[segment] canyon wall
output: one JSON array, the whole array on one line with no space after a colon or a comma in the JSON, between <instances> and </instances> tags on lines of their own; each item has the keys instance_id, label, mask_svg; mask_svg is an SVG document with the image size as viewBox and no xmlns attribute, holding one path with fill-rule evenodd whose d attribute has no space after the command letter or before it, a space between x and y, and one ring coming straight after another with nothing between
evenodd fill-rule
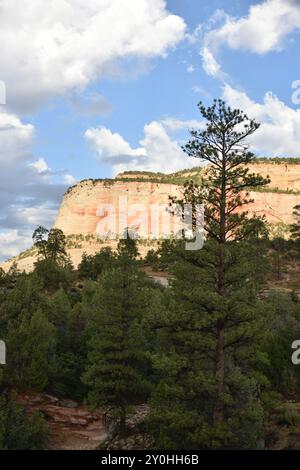
<instances>
[{"instance_id":1,"label":"canyon wall","mask_svg":"<svg viewBox=\"0 0 300 470\"><path fill-rule=\"evenodd\" d=\"M175 196L181 194L181 187L172 184L138 181L117 180L108 182L102 181L85 180L73 187L64 195L54 226L62 230L66 235L87 234L102 234L110 232L122 234L125 228L130 226L139 228L142 224L146 235L156 234L161 235L172 232L172 219L167 210L169 202L169 196ZM168 220L171 227L166 226Z\"/></svg>"},{"instance_id":2,"label":"canyon wall","mask_svg":"<svg viewBox=\"0 0 300 470\"><path fill-rule=\"evenodd\" d=\"M181 186L175 184L145 181L150 177L146 174L135 175L131 173L120 175L116 180L108 181L86 180L69 189L63 198L54 226L63 230L66 235L77 234L95 234L100 230L113 231L114 225L113 218L117 220L116 229L117 233L121 233L119 223L120 219L128 221L123 226L134 225L138 214L138 205L145 208L149 236L153 232L163 235L164 229L162 221L163 207L168 205L169 196L181 195L182 191ZM255 202L248 207L250 212L259 215L265 215L268 222L289 224L293 222L292 212L295 205L300 203L300 169L300 165L284 164L270 164L262 163L249 166L251 172L258 173L265 177L270 176L271 182L268 186L269 191L257 192L251 192L250 196ZM161 206L160 220L156 220L153 210L156 204ZM112 211L116 210L116 217ZM140 225L139 219L136 225Z\"/></svg>"},{"instance_id":3,"label":"canyon wall","mask_svg":"<svg viewBox=\"0 0 300 470\"><path fill-rule=\"evenodd\" d=\"M118 240L111 240L112 233L121 234L126 226L130 226L138 229L140 234L144 235L150 243L140 245L140 252L143 256L150 247L155 248L155 243L149 239L176 232L176 228L168 212L169 196L179 196L182 192L182 186L178 181L178 173L174 175L168 175L141 173L135 174L130 172L119 176L114 180L84 180L69 189L63 197L54 226L64 231L69 241L68 251L75 266L80 262L83 251L92 254L105 246L110 246L115 250ZM258 215L264 215L268 223L287 225L294 222L293 209L296 204L300 204L300 164L280 163L267 163L251 164L250 172L258 173L265 177L269 176L271 181L267 188L260 192L250 192L250 197L255 201L247 208L249 212ZM36 254L23 255L15 258L20 269L28 271L32 269ZM205 174L205 170L195 168L181 173L181 178L185 179L198 177ZM13 259L1 265L6 271L12 265ZM111 235L99 243L99 235Z\"/></svg>"},{"instance_id":4,"label":"canyon wall","mask_svg":"<svg viewBox=\"0 0 300 470\"><path fill-rule=\"evenodd\" d=\"M268 187L274 189L276 188L283 191L300 191L300 164L280 163L258 163L249 165L249 171L254 173L258 173L264 177L270 176L271 182Z\"/></svg>"}]
</instances>

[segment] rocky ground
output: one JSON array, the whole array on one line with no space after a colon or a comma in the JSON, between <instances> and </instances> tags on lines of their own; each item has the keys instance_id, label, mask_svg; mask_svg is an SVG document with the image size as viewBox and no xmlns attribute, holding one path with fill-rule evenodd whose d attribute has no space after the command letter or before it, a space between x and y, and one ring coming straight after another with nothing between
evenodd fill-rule
<instances>
[{"instance_id":1,"label":"rocky ground","mask_svg":"<svg viewBox=\"0 0 300 470\"><path fill-rule=\"evenodd\" d=\"M25 393L17 397L17 402L25 408L26 413L31 414L38 412L42 412L47 420L49 431L49 436L46 449L51 450L94 450L99 448L110 450L140 450L151 448L153 443L151 439L144 431L144 421L149 411L149 407L146 405L137 406L134 411L128 418L126 423L127 427L126 436L123 437L115 436L111 425L109 434L105 425L104 415L101 410L92 411L86 407L80 405L75 401L67 399L61 399L47 394Z\"/></svg>"},{"instance_id":2,"label":"rocky ground","mask_svg":"<svg viewBox=\"0 0 300 470\"><path fill-rule=\"evenodd\" d=\"M25 407L26 412L30 414L39 411L44 414L47 420L49 428L49 437L47 445L47 449L67 450L95 450L107 437L104 424L103 413L99 410L92 411L71 400L61 400L50 395L44 394L28 393L18 396L18 402Z\"/></svg>"}]
</instances>

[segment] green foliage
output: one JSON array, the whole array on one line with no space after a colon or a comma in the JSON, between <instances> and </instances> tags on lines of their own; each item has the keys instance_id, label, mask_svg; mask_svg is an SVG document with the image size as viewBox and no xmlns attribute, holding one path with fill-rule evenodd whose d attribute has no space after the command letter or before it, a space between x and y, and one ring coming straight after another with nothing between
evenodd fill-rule
<instances>
[{"instance_id":1,"label":"green foliage","mask_svg":"<svg viewBox=\"0 0 300 470\"><path fill-rule=\"evenodd\" d=\"M81 261L78 267L78 274L81 279L88 279L97 280L98 276L105 270L109 268L112 264L114 260L114 255L110 247L105 247L98 252L94 255L88 255L84 252Z\"/></svg>"},{"instance_id":2,"label":"green foliage","mask_svg":"<svg viewBox=\"0 0 300 470\"><path fill-rule=\"evenodd\" d=\"M55 291L56 289L69 287L73 279L73 271L71 265L62 266L55 261L51 259L44 259L42 260L38 260L35 264L34 272L41 281L44 288L49 291Z\"/></svg>"},{"instance_id":3,"label":"green foliage","mask_svg":"<svg viewBox=\"0 0 300 470\"><path fill-rule=\"evenodd\" d=\"M118 418L120 433L124 432L126 416L132 405L142 402L146 398L149 391L149 367L150 367L142 325L143 311L150 300L150 292L142 288L145 282L144 277L136 268L135 257L137 250L135 241L129 238L119 243L118 252L118 265L100 276L96 290L92 300L93 309L88 324L89 346L88 359L88 366L84 375L84 382L90 387L89 400L92 405L105 407L108 413Z\"/></svg>"},{"instance_id":4,"label":"green foliage","mask_svg":"<svg viewBox=\"0 0 300 470\"><path fill-rule=\"evenodd\" d=\"M158 350L154 354L154 368L160 380L153 396L153 410L150 427L156 438L158 447L175 449L244 448L255 448L262 431L263 410L257 392L264 379L257 370L259 364L266 359L260 351L261 337L264 323L263 308L257 300L256 293L260 275L257 269L256 257L250 246L234 245L226 248L227 273L226 278L228 293L226 300L217 292L214 265L216 257L215 245L210 241L198 252L182 253L182 260L177 262L173 270L174 279L171 289L167 293L167 302L159 318L154 318L153 327L159 330ZM215 333L220 319L225 317L227 321L224 331L224 344L226 369L224 390L222 396L222 401L224 408L224 421L220 427L216 428L213 422L213 411L217 393L215 371L215 352L218 339Z\"/></svg>"},{"instance_id":5,"label":"green foliage","mask_svg":"<svg viewBox=\"0 0 300 470\"><path fill-rule=\"evenodd\" d=\"M82 180L76 185L72 186L66 191L65 195L71 194L73 190L78 187L78 185L90 184L95 185L101 182L104 186L108 187L112 186L118 182L135 182L146 183L148 182L160 184L167 184L182 185L186 180L188 175L194 174L193 175L194 180L199 181L201 180L202 167L197 166L190 169L183 170L176 172L168 174L163 173L159 172L139 171L127 171L113 179L105 178L101 178L93 179L91 178Z\"/></svg>"},{"instance_id":6,"label":"green foliage","mask_svg":"<svg viewBox=\"0 0 300 470\"><path fill-rule=\"evenodd\" d=\"M299 425L300 423L300 417L299 412L296 411L286 406L283 406L276 410L276 422L281 426L294 427Z\"/></svg>"},{"instance_id":7,"label":"green foliage","mask_svg":"<svg viewBox=\"0 0 300 470\"><path fill-rule=\"evenodd\" d=\"M39 225L35 230L32 237L33 238L34 246L37 250L39 259L45 260L49 260L56 263L63 265L68 261L66 251L66 238L62 230L54 228L49 230Z\"/></svg>"},{"instance_id":8,"label":"green foliage","mask_svg":"<svg viewBox=\"0 0 300 470\"><path fill-rule=\"evenodd\" d=\"M7 277L5 272L1 267L0 270L0 287L2 287L6 285Z\"/></svg>"},{"instance_id":9,"label":"green foliage","mask_svg":"<svg viewBox=\"0 0 300 470\"><path fill-rule=\"evenodd\" d=\"M300 164L300 158L298 157L259 157L255 159L254 163L264 163L283 164Z\"/></svg>"},{"instance_id":10,"label":"green foliage","mask_svg":"<svg viewBox=\"0 0 300 470\"><path fill-rule=\"evenodd\" d=\"M292 350L291 348L292 342L300 337L300 326L299 322L300 308L299 304L295 303L289 296L281 294L275 294L267 299L266 304L272 313L271 320L268 325L268 329L265 340L264 349L268 354L269 360L264 370L271 384L272 389L282 394L287 398L292 397L299 399L300 381L300 368L292 364L291 357Z\"/></svg>"},{"instance_id":11,"label":"green foliage","mask_svg":"<svg viewBox=\"0 0 300 470\"><path fill-rule=\"evenodd\" d=\"M291 234L291 238L298 242L299 244L300 240L300 205L296 205L294 208L293 214L296 220L296 223L292 224L290 230Z\"/></svg>"},{"instance_id":12,"label":"green foliage","mask_svg":"<svg viewBox=\"0 0 300 470\"><path fill-rule=\"evenodd\" d=\"M5 378L6 382L23 390L30 389L41 391L45 389L48 383L48 378L51 371L54 356L56 339L55 336L55 329L47 319L41 310L37 310L32 313L22 315L17 319L9 321L5 338L7 349L9 352L9 360L5 370Z\"/></svg>"},{"instance_id":13,"label":"green foliage","mask_svg":"<svg viewBox=\"0 0 300 470\"><path fill-rule=\"evenodd\" d=\"M84 396L85 388L80 379L83 369L83 365L86 359L85 340L83 333L86 323L86 319L80 318L80 303L73 309L68 295L61 289L54 294L49 301L49 312L48 317L55 328L57 341L54 364L49 379L49 383L48 390L55 395L70 397L74 399L82 400Z\"/></svg>"},{"instance_id":14,"label":"green foliage","mask_svg":"<svg viewBox=\"0 0 300 470\"><path fill-rule=\"evenodd\" d=\"M37 413L30 417L26 417L21 407L6 393L1 392L0 401L0 450L34 450L43 449L48 432L45 421L41 414Z\"/></svg>"},{"instance_id":15,"label":"green foliage","mask_svg":"<svg viewBox=\"0 0 300 470\"><path fill-rule=\"evenodd\" d=\"M262 431L263 411L258 391L265 379L256 367L265 357L260 352L260 333L263 329L263 318L257 296L257 285L263 274L257 261L259 236L264 229L263 219L251 217L241 208L250 202L248 195L241 195L249 187L260 187L270 182L259 175L249 173L248 165L255 157L242 143L258 129L259 125L237 109L231 109L222 100L214 101L212 106L205 108L201 102L199 107L202 117L208 121L205 130L191 130L191 140L183 147L188 156L200 159L209 163L207 178L199 184L192 180L185 182L182 199L172 198L173 207L190 207L193 229L197 231L197 205L204 204L204 224L207 240L200 252L183 252L173 270L174 278L165 317L156 326L161 328L161 353L154 356L154 365L161 379L154 395L153 430L160 448L164 447L192 449L227 448L256 448ZM259 262L263 266L263 255Z\"/></svg>"},{"instance_id":16,"label":"green foliage","mask_svg":"<svg viewBox=\"0 0 300 470\"><path fill-rule=\"evenodd\" d=\"M136 259L139 254L135 234L127 229L124 234L124 238L121 239L118 244L117 248L118 258L120 262L124 262L124 263L128 262L133 261Z\"/></svg>"},{"instance_id":17,"label":"green foliage","mask_svg":"<svg viewBox=\"0 0 300 470\"><path fill-rule=\"evenodd\" d=\"M1 369L1 382L6 390L43 391L89 403L117 419L120 433L125 431L127 414L138 404L150 403L151 411L147 424L159 449L251 449L260 448L266 420L271 418L280 426L299 426L298 414L290 407L281 405L284 398L299 400L300 380L299 369L291 363L291 344L300 334L299 320L300 308L297 291L285 296L270 296L265 300L259 300L268 269L267 256L274 271L281 280L287 259L298 259L299 206L295 207L296 222L291 229L295 241L284 241L286 227L277 226L275 237L270 236L262 219L249 217L242 207L250 201L240 195L252 188L263 191L269 180L248 172L247 165L256 162L252 153L245 148L243 141L258 128L258 124L239 110L233 110L220 101L215 101L213 106L206 108L200 103L200 112L207 121L207 129L191 132L192 138L184 148L188 155L209 163L208 179L202 182L202 169L198 167L169 175L148 172L120 177L121 181L136 181L156 183L184 184L183 198L170 201L182 205L189 203L193 212L197 204L205 204L205 220L206 240L202 250L186 252L184 241L173 238L161 241L157 251L150 250L144 260L139 260L136 238L126 231L127 236L119 241L116 254L109 248L102 249L93 256L85 254L75 273L65 248L79 247L81 242L102 243L92 235L65 235L58 229L49 230L39 227L33 232L34 246L29 252L37 251L39 258L32 274L19 273L15 262L8 274L0 269L0 337L6 341L8 356L7 365ZM4 388L0 400L0 449L34 449L43 448L47 432L43 418L39 414L28 418ZM143 263L170 273L169 289L153 284L139 269ZM110 187L116 180L105 180L104 185ZM151 242L141 240L141 244L150 246ZM194 229L197 221L192 211Z\"/></svg>"}]
</instances>

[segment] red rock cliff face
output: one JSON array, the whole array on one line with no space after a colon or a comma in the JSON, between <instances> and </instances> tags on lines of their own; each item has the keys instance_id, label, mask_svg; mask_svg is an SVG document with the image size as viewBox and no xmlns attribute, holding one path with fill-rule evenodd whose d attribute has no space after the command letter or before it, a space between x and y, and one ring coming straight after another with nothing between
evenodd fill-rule
<instances>
[{"instance_id":1,"label":"red rock cliff face","mask_svg":"<svg viewBox=\"0 0 300 470\"><path fill-rule=\"evenodd\" d=\"M290 164L262 163L248 166L251 173L258 173L265 177L269 176L271 181L268 187L271 192L251 192L250 197L255 201L249 207L250 212L259 215L264 215L267 221L272 224L279 223L289 224L294 222L293 214L293 209L295 205L300 204L300 190L300 164Z\"/></svg>"},{"instance_id":2,"label":"red rock cliff face","mask_svg":"<svg viewBox=\"0 0 300 470\"><path fill-rule=\"evenodd\" d=\"M283 163L279 164L273 163L262 163L260 164L255 164L249 165L249 171L254 173L258 173L265 177L269 176L271 180L269 187L273 188L277 188L284 191L290 190L291 191L300 191L300 164L287 164Z\"/></svg>"},{"instance_id":3,"label":"red rock cliff face","mask_svg":"<svg viewBox=\"0 0 300 470\"><path fill-rule=\"evenodd\" d=\"M163 205L168 206L169 196L179 195L182 191L179 185L142 181L121 181L109 182L87 180L79 183L68 191L64 197L55 222L55 227L62 229L67 235L76 234L96 234L97 228L106 231L113 231L114 225L112 221L112 208L116 209L116 232L120 233L119 217L127 220L128 226L133 225L139 226L141 223L137 204L146 209L144 216L147 220L149 236L154 232L162 235L165 230L162 223ZM283 223L288 224L293 222L292 212L295 205L300 203L300 195L296 193L300 191L300 165L267 163L250 165L250 172L260 173L263 177L270 176L271 182L269 186L271 192L251 192L250 196L255 202L248 207L250 212L259 215L264 215L269 223ZM161 206L161 212L159 220L153 215L152 210L157 204ZM134 175L130 174L125 177L135 179ZM138 175L141 180L142 175Z\"/></svg>"},{"instance_id":4,"label":"red rock cliff face","mask_svg":"<svg viewBox=\"0 0 300 470\"><path fill-rule=\"evenodd\" d=\"M147 181L148 175L128 173L122 176L123 180L118 179L114 181L100 181L86 180L69 189L63 198L55 223L55 227L62 229L66 235L75 235L75 241L80 236L91 237L91 239L81 238L78 246L70 246L68 251L75 266L80 262L83 252L93 254L103 247L108 245L115 249L118 240L107 240L100 244L96 237L97 233L110 232L122 233L120 222L123 218L123 227L132 226L139 228L143 226L150 238L154 235L159 237L165 234L174 232L174 224L166 222L165 216L170 196L180 195L183 188L174 184ZM259 173L264 177L270 176L271 182L267 191L261 192L251 192L250 196L255 202L248 207L249 212L258 215L264 215L269 223L274 224L282 223L287 224L294 222L292 213L295 205L300 204L300 165L290 164L261 163L250 166L250 172ZM16 258L20 270L30 271L36 258L34 256ZM186 179L192 178L199 170L193 169L185 172ZM138 249L143 256L150 249L145 244ZM12 259L1 266L7 271L12 263ZM116 218L111 213L111 209L116 210ZM157 204L160 208L161 213L157 214ZM140 208L145 212L141 218ZM114 217L117 223L114 227ZM127 208L123 205L125 200Z\"/></svg>"},{"instance_id":5,"label":"red rock cliff face","mask_svg":"<svg viewBox=\"0 0 300 470\"><path fill-rule=\"evenodd\" d=\"M254 203L248 206L249 212L257 215L266 217L267 222L274 224L279 223L289 224L295 222L293 215L293 209L295 205L300 204L300 195L294 194L289 194L273 192L250 192L250 198L254 200Z\"/></svg>"},{"instance_id":6,"label":"red rock cliff face","mask_svg":"<svg viewBox=\"0 0 300 470\"><path fill-rule=\"evenodd\" d=\"M131 226L146 230L150 234L163 234L163 219L168 217L167 209L169 201L169 196L179 195L181 190L178 186L170 184L163 184L150 182L118 181L111 183L101 181L95 182L88 180L80 183L71 189L64 197L55 222L55 227L63 230L66 235L77 234L93 234L107 232L121 233L125 227ZM172 222L170 228L172 232Z\"/></svg>"}]
</instances>

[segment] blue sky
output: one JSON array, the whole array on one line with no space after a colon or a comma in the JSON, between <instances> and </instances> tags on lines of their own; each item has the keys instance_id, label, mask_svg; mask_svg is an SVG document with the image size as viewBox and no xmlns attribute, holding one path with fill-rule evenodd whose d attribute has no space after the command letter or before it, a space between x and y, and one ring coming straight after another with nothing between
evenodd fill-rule
<instances>
[{"instance_id":1,"label":"blue sky","mask_svg":"<svg viewBox=\"0 0 300 470\"><path fill-rule=\"evenodd\" d=\"M298 64L300 37L300 4L295 0L167 0L50 0L46 11L41 0L24 0L21 7L17 0L4 0L0 16L1 25L0 40L5 46L0 66L0 78L6 86L6 102L0 105L0 145L2 149L0 160L0 256L3 260L30 245L31 230L39 223L50 227L65 188L81 179L108 177L128 169L172 172L199 163L186 159L179 146L188 136L188 128L202 125L196 104L201 100L209 104L213 98L223 97L230 104L241 108L263 124L251 143L255 152L261 155L300 155L300 113L298 100L292 100L292 83L299 79Z\"/></svg>"}]
</instances>

